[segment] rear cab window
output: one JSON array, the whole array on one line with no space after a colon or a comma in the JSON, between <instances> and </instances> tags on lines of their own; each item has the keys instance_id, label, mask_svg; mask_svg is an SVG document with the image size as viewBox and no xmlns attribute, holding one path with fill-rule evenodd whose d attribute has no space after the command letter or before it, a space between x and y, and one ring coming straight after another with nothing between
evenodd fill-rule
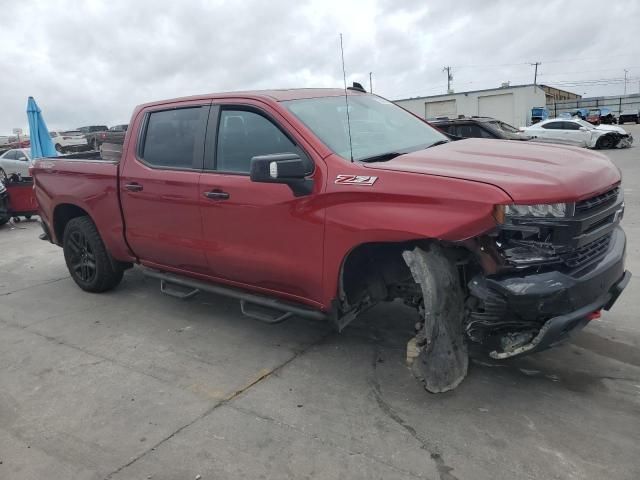
<instances>
[{"instance_id":1,"label":"rear cab window","mask_svg":"<svg viewBox=\"0 0 640 480\"><path fill-rule=\"evenodd\" d=\"M204 106L192 106L167 110L153 111L148 113L143 127L144 133L138 148L138 158L144 163L153 168L190 170L202 168L202 158L204 147L204 136L209 109L209 105Z\"/></svg>"}]
</instances>

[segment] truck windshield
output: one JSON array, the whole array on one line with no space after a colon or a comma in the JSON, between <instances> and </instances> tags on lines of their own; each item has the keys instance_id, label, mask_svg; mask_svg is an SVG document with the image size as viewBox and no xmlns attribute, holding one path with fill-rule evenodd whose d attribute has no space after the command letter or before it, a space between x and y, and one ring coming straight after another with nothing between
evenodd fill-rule
<instances>
[{"instance_id":1,"label":"truck windshield","mask_svg":"<svg viewBox=\"0 0 640 480\"><path fill-rule=\"evenodd\" d=\"M388 159L398 155L426 148L440 142L447 142L447 137L416 117L391 102L373 95L350 95L348 108L353 154L353 160ZM347 108L344 96L336 96L285 101L281 103L297 117L334 152L346 159L351 158L347 120Z\"/></svg>"}]
</instances>

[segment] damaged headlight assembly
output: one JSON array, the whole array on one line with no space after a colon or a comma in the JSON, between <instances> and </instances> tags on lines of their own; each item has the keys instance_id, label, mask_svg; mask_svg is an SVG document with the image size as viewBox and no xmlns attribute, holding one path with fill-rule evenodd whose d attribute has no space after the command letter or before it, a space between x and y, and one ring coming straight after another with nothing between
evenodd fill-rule
<instances>
[{"instance_id":1,"label":"damaged headlight assembly","mask_svg":"<svg viewBox=\"0 0 640 480\"><path fill-rule=\"evenodd\" d=\"M508 263L517 268L524 268L528 266L559 263L561 260L551 239L551 232L555 224L554 220L560 220L572 216L575 208L573 203L553 203L551 204L516 204L498 205L494 207L493 215L500 228L500 233L496 239L496 245Z\"/></svg>"},{"instance_id":2,"label":"damaged headlight assembly","mask_svg":"<svg viewBox=\"0 0 640 480\"><path fill-rule=\"evenodd\" d=\"M527 219L536 218L546 219L557 218L565 218L573 215L574 203L553 203L551 204L530 204L532 205L518 204L494 205L493 215L498 224L510 223L510 219L517 218Z\"/></svg>"}]
</instances>

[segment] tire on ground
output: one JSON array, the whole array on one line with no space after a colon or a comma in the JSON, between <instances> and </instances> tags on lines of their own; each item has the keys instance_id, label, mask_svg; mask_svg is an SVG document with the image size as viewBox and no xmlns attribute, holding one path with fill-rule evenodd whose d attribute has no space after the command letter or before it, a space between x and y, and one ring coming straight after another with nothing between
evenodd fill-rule
<instances>
[{"instance_id":1,"label":"tire on ground","mask_svg":"<svg viewBox=\"0 0 640 480\"><path fill-rule=\"evenodd\" d=\"M86 216L72 218L65 227L63 238L63 248L65 260L69 271L76 284L85 291L97 293L108 291L116 287L123 278L124 269L111 260L110 256L92 220ZM95 266L92 274L83 276L79 271L78 265L82 260L82 254ZM83 245L79 250L78 239L82 239Z\"/></svg>"}]
</instances>

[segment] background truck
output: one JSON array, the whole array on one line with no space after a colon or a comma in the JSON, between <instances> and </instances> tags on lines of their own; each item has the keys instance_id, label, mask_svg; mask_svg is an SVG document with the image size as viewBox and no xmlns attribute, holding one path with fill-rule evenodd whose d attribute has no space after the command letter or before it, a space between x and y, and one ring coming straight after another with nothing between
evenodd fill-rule
<instances>
[{"instance_id":1,"label":"background truck","mask_svg":"<svg viewBox=\"0 0 640 480\"><path fill-rule=\"evenodd\" d=\"M453 142L427 123L387 100L354 87L347 92L328 88L203 95L140 105L133 113L119 159L103 160L98 153L38 160L32 170L45 236L62 247L70 274L81 289L99 293L116 287L126 269L138 264L148 276L159 279L163 292L184 299L206 290L240 299L243 314L274 324L295 315L328 320L340 330L362 312L383 301L398 299L415 308L420 317L407 351L414 372L432 393L455 388L467 373L468 344L476 344L498 360L538 351L556 344L612 306L631 277L624 269L625 235L619 224L624 206L619 170L600 153L566 147L472 138Z\"/></svg>"},{"instance_id":2,"label":"background truck","mask_svg":"<svg viewBox=\"0 0 640 480\"><path fill-rule=\"evenodd\" d=\"M86 140L88 146L93 150L97 150L102 142L102 140L104 137L105 133L109 128L105 125L94 125L90 126L86 126L77 128L76 130L81 132L84 136Z\"/></svg>"}]
</instances>

